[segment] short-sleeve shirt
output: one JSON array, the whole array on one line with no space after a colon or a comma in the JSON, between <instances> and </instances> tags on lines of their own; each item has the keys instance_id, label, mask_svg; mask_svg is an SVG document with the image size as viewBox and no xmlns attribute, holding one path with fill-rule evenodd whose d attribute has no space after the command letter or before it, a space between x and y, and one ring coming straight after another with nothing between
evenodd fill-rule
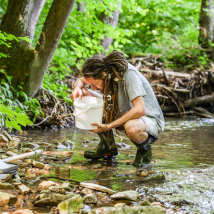
<instances>
[{"instance_id":1,"label":"short-sleeve shirt","mask_svg":"<svg viewBox=\"0 0 214 214\"><path fill-rule=\"evenodd\" d=\"M150 84L147 80L133 65L129 64L128 63L128 68L124 76L124 82L120 81L119 80L118 87L118 96L119 108L121 112L122 115L128 112L133 106L131 101L140 96L142 96L144 101L145 109L145 116L148 117L153 120L157 123L158 131L158 133L163 132L165 123L163 114L155 95L153 90Z\"/></svg>"}]
</instances>

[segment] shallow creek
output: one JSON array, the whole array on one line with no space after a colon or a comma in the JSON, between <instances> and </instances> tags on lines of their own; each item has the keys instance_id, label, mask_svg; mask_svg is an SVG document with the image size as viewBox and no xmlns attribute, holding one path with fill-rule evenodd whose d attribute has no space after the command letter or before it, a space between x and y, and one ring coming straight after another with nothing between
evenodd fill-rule
<instances>
[{"instance_id":1,"label":"shallow creek","mask_svg":"<svg viewBox=\"0 0 214 214\"><path fill-rule=\"evenodd\" d=\"M149 173L164 173L166 180L163 182L144 182L144 177L137 175L137 169L130 164L135 156L136 148L124 134L121 134L122 139L115 137L116 142L128 144L130 147L119 148L120 153L115 160L109 160L91 161L84 158L83 155L84 151L94 149L98 143L98 136L93 133L76 129L73 127L57 130L42 131L32 130L27 130L26 138L33 138L28 141L23 141L21 149L25 147L29 143L45 142L53 144L67 140L73 141L75 145L73 149L58 149L42 146L38 147L46 151L73 151L72 158L66 160L63 166L67 167L71 166L71 172L70 179L81 181L89 180L98 184L103 185L116 191L137 190L140 194L142 200L149 196L161 203L163 207L167 208L167 213L214 213L214 167L213 163L214 159L214 119L208 119L189 120L181 119L172 119L166 118L166 124L165 131L159 135L159 139L153 146L153 154L152 169ZM98 206L111 205L112 201L100 201ZM57 166L62 166L62 161L52 161L48 163ZM49 213L50 209L35 208L38 212ZM42 162L44 155L41 155L37 160ZM56 174L52 173L45 176L53 176ZM138 203L134 201L133 205ZM93 166L97 166L93 170ZM140 190L144 186L144 190Z\"/></svg>"}]
</instances>

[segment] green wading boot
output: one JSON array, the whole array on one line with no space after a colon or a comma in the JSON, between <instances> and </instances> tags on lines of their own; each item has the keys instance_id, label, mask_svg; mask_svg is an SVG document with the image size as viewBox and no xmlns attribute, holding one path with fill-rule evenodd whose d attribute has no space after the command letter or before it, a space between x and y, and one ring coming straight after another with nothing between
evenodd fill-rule
<instances>
[{"instance_id":1,"label":"green wading boot","mask_svg":"<svg viewBox=\"0 0 214 214\"><path fill-rule=\"evenodd\" d=\"M133 166L137 167L141 167L140 171L145 170L149 170L151 168L152 152L151 148L153 143L158 139L155 135L152 135L148 134L148 138L144 143L140 144L138 144L132 141L135 145L137 147L137 151L135 159L133 163Z\"/></svg>"},{"instance_id":2,"label":"green wading boot","mask_svg":"<svg viewBox=\"0 0 214 214\"><path fill-rule=\"evenodd\" d=\"M106 157L110 157L118 155L118 150L114 140L113 132L112 130L108 130L110 131L98 133L98 134L100 138L100 142L96 148L92 151L85 151L84 156L85 158L90 159L100 159ZM109 137L111 140L111 148L109 148L108 143L108 136L107 132L109 132Z\"/></svg>"}]
</instances>

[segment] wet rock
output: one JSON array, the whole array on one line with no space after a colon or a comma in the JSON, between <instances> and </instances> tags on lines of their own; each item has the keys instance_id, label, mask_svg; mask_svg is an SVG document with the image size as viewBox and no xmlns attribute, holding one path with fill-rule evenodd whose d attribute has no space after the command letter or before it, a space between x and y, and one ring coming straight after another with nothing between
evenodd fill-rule
<instances>
[{"instance_id":1,"label":"wet rock","mask_svg":"<svg viewBox=\"0 0 214 214\"><path fill-rule=\"evenodd\" d=\"M143 201L136 206L151 206L151 204L148 200L144 200L146 201Z\"/></svg>"},{"instance_id":2,"label":"wet rock","mask_svg":"<svg viewBox=\"0 0 214 214\"><path fill-rule=\"evenodd\" d=\"M140 176L145 177L148 175L148 171L141 171L140 174Z\"/></svg>"},{"instance_id":3,"label":"wet rock","mask_svg":"<svg viewBox=\"0 0 214 214\"><path fill-rule=\"evenodd\" d=\"M56 148L59 149L67 149L67 147L59 142L57 142Z\"/></svg>"},{"instance_id":4,"label":"wet rock","mask_svg":"<svg viewBox=\"0 0 214 214\"><path fill-rule=\"evenodd\" d=\"M64 151L63 154L64 155L68 157L71 157L73 154L73 152Z\"/></svg>"},{"instance_id":5,"label":"wet rock","mask_svg":"<svg viewBox=\"0 0 214 214\"><path fill-rule=\"evenodd\" d=\"M12 205L17 201L17 197L13 195L8 193L0 192L0 206L11 205Z\"/></svg>"},{"instance_id":6,"label":"wet rock","mask_svg":"<svg viewBox=\"0 0 214 214\"><path fill-rule=\"evenodd\" d=\"M0 189L14 189L15 188L14 185L10 184L11 183L6 183L0 182Z\"/></svg>"},{"instance_id":7,"label":"wet rock","mask_svg":"<svg viewBox=\"0 0 214 214\"><path fill-rule=\"evenodd\" d=\"M16 156L17 156L17 154L11 151L7 151L5 154L9 156L13 156L11 157Z\"/></svg>"},{"instance_id":8,"label":"wet rock","mask_svg":"<svg viewBox=\"0 0 214 214\"><path fill-rule=\"evenodd\" d=\"M149 190L149 188L145 186L144 186L138 190L139 194L144 194L148 192Z\"/></svg>"},{"instance_id":9,"label":"wet rock","mask_svg":"<svg viewBox=\"0 0 214 214\"><path fill-rule=\"evenodd\" d=\"M87 188L83 188L80 193L80 194L84 195L93 193L93 191L92 190Z\"/></svg>"},{"instance_id":10,"label":"wet rock","mask_svg":"<svg viewBox=\"0 0 214 214\"><path fill-rule=\"evenodd\" d=\"M86 213L90 212L91 208L90 206L85 204L82 210L81 211L82 214L88 214Z\"/></svg>"},{"instance_id":11,"label":"wet rock","mask_svg":"<svg viewBox=\"0 0 214 214\"><path fill-rule=\"evenodd\" d=\"M98 202L97 198L96 197L93 193L89 194L88 194L84 196L83 201L84 204L97 204Z\"/></svg>"},{"instance_id":12,"label":"wet rock","mask_svg":"<svg viewBox=\"0 0 214 214\"><path fill-rule=\"evenodd\" d=\"M139 196L138 192L134 191L123 191L125 192L120 192L111 196L112 199L124 199L133 201L137 201L137 200Z\"/></svg>"},{"instance_id":13,"label":"wet rock","mask_svg":"<svg viewBox=\"0 0 214 214\"><path fill-rule=\"evenodd\" d=\"M7 174L5 178L3 180L6 182L12 182L12 174Z\"/></svg>"},{"instance_id":14,"label":"wet rock","mask_svg":"<svg viewBox=\"0 0 214 214\"><path fill-rule=\"evenodd\" d=\"M27 135L27 132L25 131L18 131L18 134L23 135Z\"/></svg>"},{"instance_id":15,"label":"wet rock","mask_svg":"<svg viewBox=\"0 0 214 214\"><path fill-rule=\"evenodd\" d=\"M76 186L72 184L68 181L66 181L62 183L60 187L65 188L63 187L67 187L71 189L69 190L75 191L76 190Z\"/></svg>"},{"instance_id":16,"label":"wet rock","mask_svg":"<svg viewBox=\"0 0 214 214\"><path fill-rule=\"evenodd\" d=\"M75 195L68 195L58 194L54 194L50 196L50 204L54 206L56 206L63 201L64 201L74 196Z\"/></svg>"},{"instance_id":17,"label":"wet rock","mask_svg":"<svg viewBox=\"0 0 214 214\"><path fill-rule=\"evenodd\" d=\"M30 166L30 164L28 163L22 163L21 165L20 163L20 168L26 168Z\"/></svg>"},{"instance_id":18,"label":"wet rock","mask_svg":"<svg viewBox=\"0 0 214 214\"><path fill-rule=\"evenodd\" d=\"M85 187L87 188L96 190L104 192L111 194L113 194L117 191L112 190L108 188L97 184L91 183L82 182L81 181L80 186Z\"/></svg>"},{"instance_id":19,"label":"wet rock","mask_svg":"<svg viewBox=\"0 0 214 214\"><path fill-rule=\"evenodd\" d=\"M33 159L26 159L25 158L24 163L27 163L32 164L33 163Z\"/></svg>"},{"instance_id":20,"label":"wet rock","mask_svg":"<svg viewBox=\"0 0 214 214\"><path fill-rule=\"evenodd\" d=\"M5 131L3 131L3 135L7 137L10 142L12 139L11 135L9 134Z\"/></svg>"},{"instance_id":21,"label":"wet rock","mask_svg":"<svg viewBox=\"0 0 214 214\"><path fill-rule=\"evenodd\" d=\"M153 175L143 180L143 182L160 182L165 180L165 176L162 172L161 174Z\"/></svg>"},{"instance_id":22,"label":"wet rock","mask_svg":"<svg viewBox=\"0 0 214 214\"><path fill-rule=\"evenodd\" d=\"M40 146L34 143L27 143L26 147L27 146L29 148L38 148Z\"/></svg>"},{"instance_id":23,"label":"wet rock","mask_svg":"<svg viewBox=\"0 0 214 214\"><path fill-rule=\"evenodd\" d=\"M35 178L36 176L36 172L32 169L28 169L26 173L25 172L25 177L28 178Z\"/></svg>"},{"instance_id":24,"label":"wet rock","mask_svg":"<svg viewBox=\"0 0 214 214\"><path fill-rule=\"evenodd\" d=\"M74 148L75 144L74 142L67 140L66 140L61 143L67 147L67 148L72 149Z\"/></svg>"},{"instance_id":25,"label":"wet rock","mask_svg":"<svg viewBox=\"0 0 214 214\"><path fill-rule=\"evenodd\" d=\"M91 169L101 169L102 168L101 164L96 164L92 166Z\"/></svg>"},{"instance_id":26,"label":"wet rock","mask_svg":"<svg viewBox=\"0 0 214 214\"><path fill-rule=\"evenodd\" d=\"M44 169L49 171L54 169L54 166L47 164L45 164L44 167Z\"/></svg>"},{"instance_id":27,"label":"wet rock","mask_svg":"<svg viewBox=\"0 0 214 214\"><path fill-rule=\"evenodd\" d=\"M52 192L49 190L43 190L39 193L43 193L50 194Z\"/></svg>"},{"instance_id":28,"label":"wet rock","mask_svg":"<svg viewBox=\"0 0 214 214\"><path fill-rule=\"evenodd\" d=\"M0 142L3 142L8 143L9 141L7 137L2 134L0 134Z\"/></svg>"},{"instance_id":29,"label":"wet rock","mask_svg":"<svg viewBox=\"0 0 214 214\"><path fill-rule=\"evenodd\" d=\"M50 186L52 187L49 187L49 190L53 192L59 192L63 189L66 191L71 191L71 188L67 187L54 186Z\"/></svg>"},{"instance_id":30,"label":"wet rock","mask_svg":"<svg viewBox=\"0 0 214 214\"><path fill-rule=\"evenodd\" d=\"M57 167L55 170L55 174L57 177L70 178L70 168L66 167Z\"/></svg>"},{"instance_id":31,"label":"wet rock","mask_svg":"<svg viewBox=\"0 0 214 214\"><path fill-rule=\"evenodd\" d=\"M116 207L125 207L126 205L126 203L117 203L113 206Z\"/></svg>"},{"instance_id":32,"label":"wet rock","mask_svg":"<svg viewBox=\"0 0 214 214\"><path fill-rule=\"evenodd\" d=\"M183 200L177 201L173 201L172 204L178 206L192 205L194 205L194 203L190 201L188 201L184 199Z\"/></svg>"},{"instance_id":33,"label":"wet rock","mask_svg":"<svg viewBox=\"0 0 214 214\"><path fill-rule=\"evenodd\" d=\"M45 181L41 183L40 183L38 187L38 190L41 190L39 191L44 190L49 190L49 187L58 185L54 182L52 181Z\"/></svg>"},{"instance_id":34,"label":"wet rock","mask_svg":"<svg viewBox=\"0 0 214 214\"><path fill-rule=\"evenodd\" d=\"M35 202L33 205L36 207L45 206L50 205L50 197L46 197L48 198L45 198Z\"/></svg>"},{"instance_id":35,"label":"wet rock","mask_svg":"<svg viewBox=\"0 0 214 214\"><path fill-rule=\"evenodd\" d=\"M22 195L28 194L30 191L30 187L29 189L26 185L22 184L20 185L18 185L18 189L20 190Z\"/></svg>"},{"instance_id":36,"label":"wet rock","mask_svg":"<svg viewBox=\"0 0 214 214\"><path fill-rule=\"evenodd\" d=\"M29 148L22 148L22 152L24 153L31 152L31 149Z\"/></svg>"},{"instance_id":37,"label":"wet rock","mask_svg":"<svg viewBox=\"0 0 214 214\"><path fill-rule=\"evenodd\" d=\"M39 142L35 143L42 147L55 147L51 144L46 142Z\"/></svg>"},{"instance_id":38,"label":"wet rock","mask_svg":"<svg viewBox=\"0 0 214 214\"><path fill-rule=\"evenodd\" d=\"M80 195L76 195L69 199L64 201L59 204L58 205L58 209L59 207L60 214L66 214L75 213L79 211L84 206L82 197Z\"/></svg>"},{"instance_id":39,"label":"wet rock","mask_svg":"<svg viewBox=\"0 0 214 214\"><path fill-rule=\"evenodd\" d=\"M13 160L8 163L18 164L21 164L22 162L22 160L16 159L18 160Z\"/></svg>"},{"instance_id":40,"label":"wet rock","mask_svg":"<svg viewBox=\"0 0 214 214\"><path fill-rule=\"evenodd\" d=\"M20 140L12 140L9 142L9 146L13 148L17 148L20 144Z\"/></svg>"},{"instance_id":41,"label":"wet rock","mask_svg":"<svg viewBox=\"0 0 214 214\"><path fill-rule=\"evenodd\" d=\"M154 200L151 196L147 196L147 199L151 204Z\"/></svg>"},{"instance_id":42,"label":"wet rock","mask_svg":"<svg viewBox=\"0 0 214 214\"><path fill-rule=\"evenodd\" d=\"M33 166L34 166L41 169L44 168L45 163L44 165L43 163L33 160Z\"/></svg>"},{"instance_id":43,"label":"wet rock","mask_svg":"<svg viewBox=\"0 0 214 214\"><path fill-rule=\"evenodd\" d=\"M130 207L127 206L123 207L104 207L93 209L87 214L104 214L102 213L109 214L114 214L112 213L119 214L134 214L138 213L147 214L162 214L166 213L164 209L160 207L154 206L138 206Z\"/></svg>"},{"instance_id":44,"label":"wet rock","mask_svg":"<svg viewBox=\"0 0 214 214\"><path fill-rule=\"evenodd\" d=\"M18 210L12 213L13 214L33 214L35 213L31 210L27 209L21 209L23 210Z\"/></svg>"}]
</instances>

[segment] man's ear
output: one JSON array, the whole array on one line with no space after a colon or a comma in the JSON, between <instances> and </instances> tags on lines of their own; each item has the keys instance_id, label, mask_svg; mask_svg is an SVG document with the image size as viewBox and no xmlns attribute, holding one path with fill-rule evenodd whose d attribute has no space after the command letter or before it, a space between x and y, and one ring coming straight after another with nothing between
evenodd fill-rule
<instances>
[{"instance_id":1,"label":"man's ear","mask_svg":"<svg viewBox=\"0 0 214 214\"><path fill-rule=\"evenodd\" d=\"M103 72L102 75L103 80L104 79L106 72Z\"/></svg>"}]
</instances>

